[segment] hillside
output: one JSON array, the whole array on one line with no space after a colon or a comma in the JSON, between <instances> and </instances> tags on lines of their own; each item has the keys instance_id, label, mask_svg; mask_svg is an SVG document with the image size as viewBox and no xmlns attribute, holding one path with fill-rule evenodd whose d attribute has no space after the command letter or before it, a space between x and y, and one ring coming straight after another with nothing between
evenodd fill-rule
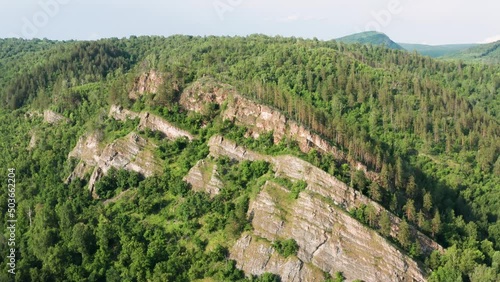
<instances>
[{"instance_id":1,"label":"hillside","mask_svg":"<svg viewBox=\"0 0 500 282\"><path fill-rule=\"evenodd\" d=\"M466 49L460 52L446 56L446 58L460 60L467 62L483 63L494 64L500 64L500 41L487 44L484 44Z\"/></svg>"},{"instance_id":2,"label":"hillside","mask_svg":"<svg viewBox=\"0 0 500 282\"><path fill-rule=\"evenodd\" d=\"M439 45L432 45L418 44L398 43L400 46L409 51L415 51L422 55L431 57L436 58L457 53L473 47L475 47L479 44L461 44Z\"/></svg>"},{"instance_id":3,"label":"hillside","mask_svg":"<svg viewBox=\"0 0 500 282\"><path fill-rule=\"evenodd\" d=\"M381 46L253 35L246 37L136 37L85 42L74 42L0 40L1 161L16 171L17 281L356 281L497 281L500 273L500 92L500 67L434 59ZM11 281L3 255L0 281ZM8 253L7 237L1 236L0 253ZM9 218L7 200L2 202L1 217ZM0 191L0 198L7 199L6 189Z\"/></svg>"},{"instance_id":4,"label":"hillside","mask_svg":"<svg viewBox=\"0 0 500 282\"><path fill-rule=\"evenodd\" d=\"M367 31L369 32L364 32L346 36L334 40L341 42L349 44L357 43L362 44L366 44L380 46L384 46L391 49L400 50L404 50L404 48L390 39L388 36L382 33L373 31Z\"/></svg>"}]
</instances>

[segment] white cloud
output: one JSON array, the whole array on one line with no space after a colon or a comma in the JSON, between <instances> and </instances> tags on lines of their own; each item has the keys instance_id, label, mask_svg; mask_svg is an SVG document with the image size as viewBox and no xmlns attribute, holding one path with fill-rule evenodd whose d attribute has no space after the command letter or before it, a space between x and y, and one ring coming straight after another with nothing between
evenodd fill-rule
<instances>
[{"instance_id":1,"label":"white cloud","mask_svg":"<svg viewBox=\"0 0 500 282\"><path fill-rule=\"evenodd\" d=\"M484 40L484 41L478 43L484 44L489 43L490 43L498 41L500 41L500 35L496 35L496 36L489 37Z\"/></svg>"}]
</instances>

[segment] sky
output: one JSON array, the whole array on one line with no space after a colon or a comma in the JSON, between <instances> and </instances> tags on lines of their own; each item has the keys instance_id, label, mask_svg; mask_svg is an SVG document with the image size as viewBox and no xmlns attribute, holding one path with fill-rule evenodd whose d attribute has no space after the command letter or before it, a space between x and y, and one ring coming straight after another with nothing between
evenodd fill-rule
<instances>
[{"instance_id":1,"label":"sky","mask_svg":"<svg viewBox=\"0 0 500 282\"><path fill-rule=\"evenodd\" d=\"M374 30L386 33L396 42L430 44L486 43L500 40L500 1L494 0L295 0L156 0L0 0L0 37L43 38L58 40L80 39L85 40L113 37L123 38L133 35L160 35L167 36L175 34L198 35L239 35L260 34L290 36L328 40L363 31Z\"/></svg>"}]
</instances>

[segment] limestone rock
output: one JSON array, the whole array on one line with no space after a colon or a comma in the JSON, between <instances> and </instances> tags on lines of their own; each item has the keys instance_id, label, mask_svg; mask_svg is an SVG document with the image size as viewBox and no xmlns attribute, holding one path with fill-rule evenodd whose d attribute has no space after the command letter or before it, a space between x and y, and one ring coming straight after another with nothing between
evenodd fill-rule
<instances>
[{"instance_id":1,"label":"limestone rock","mask_svg":"<svg viewBox=\"0 0 500 282\"><path fill-rule=\"evenodd\" d=\"M181 96L180 103L185 109L202 113L205 105L208 103L216 103L220 105L226 104L222 113L223 118L234 122L248 128L247 135L257 139L263 133L273 132L274 142L278 143L285 138L297 141L298 145L302 151L306 153L313 149L331 154L339 161L348 161L354 167L365 172L366 176L373 181L378 181L379 178L377 173L369 170L364 164L350 159L340 150L315 133L291 119L286 118L281 112L271 107L263 105L250 99L244 97L237 92L231 85L220 83L210 78L203 78L195 83L184 91Z\"/></svg>"},{"instance_id":2,"label":"limestone rock","mask_svg":"<svg viewBox=\"0 0 500 282\"><path fill-rule=\"evenodd\" d=\"M293 156L279 156L273 157L256 153L225 139L220 136L214 136L209 140L210 154L212 157L225 156L238 161L247 160L254 161L259 160L263 160L271 163L277 176L284 177L294 180L301 180L306 181L307 185L306 190L317 194L331 201L343 209L348 210L359 208L363 205L372 205L378 213L383 211L389 213L392 225L391 232L391 236L396 238L398 229L401 219L392 214L379 204L373 201L359 192L350 187L333 176L305 161ZM424 234L411 227L413 233L418 240L422 248L423 253L428 255L435 250L443 251L442 247Z\"/></svg>"},{"instance_id":3,"label":"limestone rock","mask_svg":"<svg viewBox=\"0 0 500 282\"><path fill-rule=\"evenodd\" d=\"M148 144L148 141L133 132L122 138L118 139L104 147L100 146L98 134L93 134L81 138L75 148L70 152L69 157L77 158L81 160L73 172L66 181L70 181L76 178L83 178L89 171L93 171L89 181L89 188L92 192L96 183L102 176L106 174L111 167L118 169L123 169L137 172L147 177L149 177L156 173L161 173L161 163L156 159L151 151L152 144Z\"/></svg>"},{"instance_id":4,"label":"limestone rock","mask_svg":"<svg viewBox=\"0 0 500 282\"><path fill-rule=\"evenodd\" d=\"M138 129L143 130L147 128L151 129L153 131L159 131L169 139L173 140L185 137L191 141L195 138L188 132L180 129L172 125L158 116L148 113L141 113L140 118L141 120Z\"/></svg>"},{"instance_id":5,"label":"limestone rock","mask_svg":"<svg viewBox=\"0 0 500 282\"><path fill-rule=\"evenodd\" d=\"M247 273L256 275L268 272L280 275L283 281L322 281L323 277L318 274L323 271L333 275L340 270L349 282L357 278L366 281L425 281L425 272L423 268L388 242L376 232L364 226L340 208L330 204L323 200L314 192L302 192L297 200L287 200L286 189L268 181L257 196L250 204L249 213L254 229L253 233L243 235L231 249L231 257L237 261L237 266ZM267 242L276 240L280 238L285 239L293 238L300 247L296 258L285 259L274 253ZM317 267L321 272L314 272ZM254 238L264 238L259 241Z\"/></svg>"},{"instance_id":6,"label":"limestone rock","mask_svg":"<svg viewBox=\"0 0 500 282\"><path fill-rule=\"evenodd\" d=\"M230 258L237 262L237 267L241 269L246 273L254 275L261 275L266 272L277 274L281 277L281 281L286 282L303 282L324 281L324 276L322 271L310 264L306 264L296 257L293 256L285 259L275 252L270 243L249 234L244 234L236 243L232 248L230 252Z\"/></svg>"},{"instance_id":7,"label":"limestone rock","mask_svg":"<svg viewBox=\"0 0 500 282\"><path fill-rule=\"evenodd\" d=\"M189 172L187 176L183 179L187 182L190 183L194 191L204 191L208 193L212 196L218 195L223 187L223 183L219 178L217 170L217 165L213 161L207 160L200 160Z\"/></svg>"},{"instance_id":8,"label":"limestone rock","mask_svg":"<svg viewBox=\"0 0 500 282\"><path fill-rule=\"evenodd\" d=\"M172 125L160 117L147 112L139 113L134 112L117 105L112 105L109 112L109 116L117 120L124 121L128 119L134 119L139 118L140 122L137 130L143 130L147 128L153 131L158 131L162 133L167 139L173 140L184 137L188 138L190 141L194 139L193 135L186 131L178 128Z\"/></svg>"},{"instance_id":9,"label":"limestone rock","mask_svg":"<svg viewBox=\"0 0 500 282\"><path fill-rule=\"evenodd\" d=\"M50 110L45 110L43 114L44 120L44 122L51 124L67 123L69 120L63 116L54 112Z\"/></svg>"},{"instance_id":10,"label":"limestone rock","mask_svg":"<svg viewBox=\"0 0 500 282\"><path fill-rule=\"evenodd\" d=\"M154 70L144 73L137 78L136 79L133 88L129 94L129 98L134 100L147 93L157 93L160 86L164 81L164 79L161 74Z\"/></svg>"},{"instance_id":11,"label":"limestone rock","mask_svg":"<svg viewBox=\"0 0 500 282\"><path fill-rule=\"evenodd\" d=\"M234 95L236 92L230 85L219 83L213 79L209 77L205 77L194 83L184 91L180 98L180 103L185 109L196 112L203 113L206 104L213 103L221 105L230 97Z\"/></svg>"}]
</instances>

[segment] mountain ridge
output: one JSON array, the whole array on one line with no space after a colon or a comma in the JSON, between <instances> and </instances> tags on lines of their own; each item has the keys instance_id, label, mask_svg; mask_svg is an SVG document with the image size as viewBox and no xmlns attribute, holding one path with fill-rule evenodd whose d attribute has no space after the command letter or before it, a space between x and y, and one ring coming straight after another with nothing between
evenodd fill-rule
<instances>
[{"instance_id":1,"label":"mountain ridge","mask_svg":"<svg viewBox=\"0 0 500 282\"><path fill-rule=\"evenodd\" d=\"M366 32L358 33L342 37L335 39L337 41L350 44L354 43L365 44L384 46L391 49L400 50L405 50L399 44L391 40L386 34L378 32L372 31L368 31Z\"/></svg>"}]
</instances>

